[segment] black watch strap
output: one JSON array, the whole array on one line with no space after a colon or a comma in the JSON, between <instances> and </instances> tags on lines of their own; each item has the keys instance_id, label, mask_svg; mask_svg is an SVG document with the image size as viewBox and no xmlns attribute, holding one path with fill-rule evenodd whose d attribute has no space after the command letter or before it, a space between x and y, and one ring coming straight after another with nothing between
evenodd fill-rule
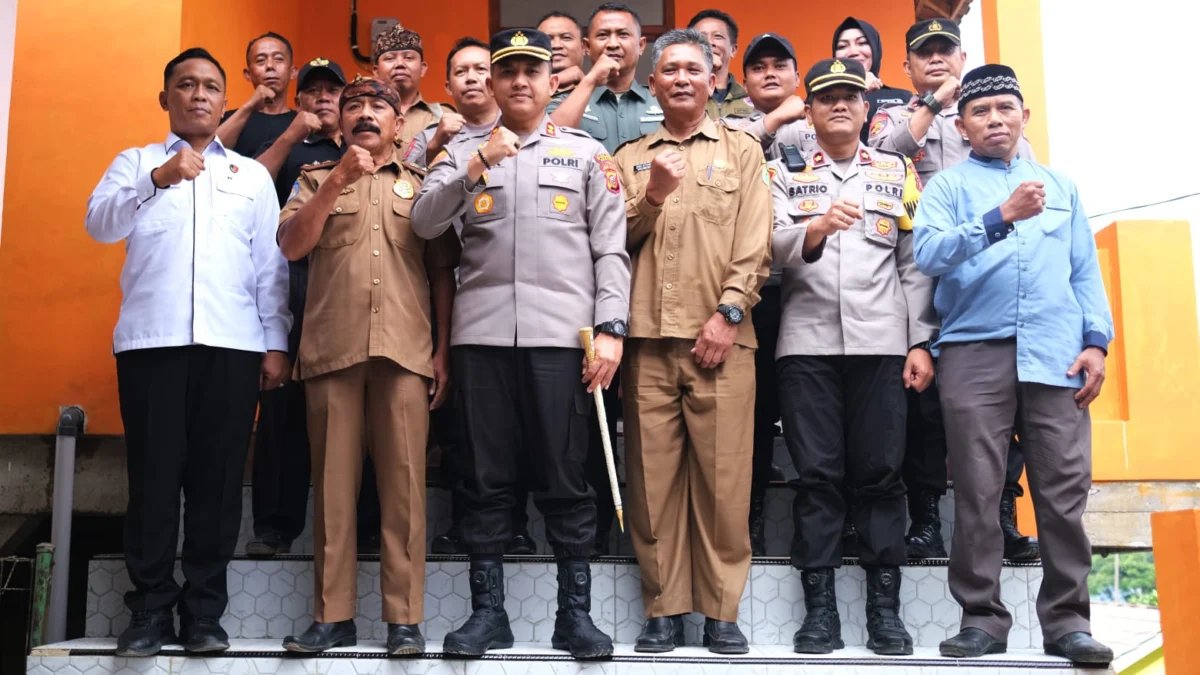
<instances>
[{"instance_id":1,"label":"black watch strap","mask_svg":"<svg viewBox=\"0 0 1200 675\"><path fill-rule=\"evenodd\" d=\"M595 333L605 334L620 338L624 338L628 337L628 325L624 320L616 319L599 324L594 329Z\"/></svg>"},{"instance_id":2,"label":"black watch strap","mask_svg":"<svg viewBox=\"0 0 1200 675\"><path fill-rule=\"evenodd\" d=\"M909 348L909 352L916 349L922 349L926 351L931 351L931 342L927 340L913 345Z\"/></svg>"}]
</instances>

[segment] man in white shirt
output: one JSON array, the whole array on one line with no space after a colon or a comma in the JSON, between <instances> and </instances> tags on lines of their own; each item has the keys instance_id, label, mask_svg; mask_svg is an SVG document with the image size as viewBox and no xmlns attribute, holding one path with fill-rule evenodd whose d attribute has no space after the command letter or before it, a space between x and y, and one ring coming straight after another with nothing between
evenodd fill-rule
<instances>
[{"instance_id":1,"label":"man in white shirt","mask_svg":"<svg viewBox=\"0 0 1200 675\"><path fill-rule=\"evenodd\" d=\"M225 72L204 49L188 49L166 64L160 104L169 116L171 130L166 141L120 153L89 198L86 228L101 243L125 242L126 258L120 281L123 299L114 337L120 404L126 435L129 496L124 535L127 568L135 589L125 595L133 620L117 642L119 656L150 656L175 635L172 608L178 603L183 644L189 652L222 651L230 645L218 622L227 607L226 567L233 554L240 524L243 469L260 388L281 387L288 377L287 338L290 325L287 265L275 242L279 208L271 177L261 165L224 147L215 135L225 104ZM181 489L186 499L182 569L187 582L181 589L174 579Z\"/></svg>"}]
</instances>

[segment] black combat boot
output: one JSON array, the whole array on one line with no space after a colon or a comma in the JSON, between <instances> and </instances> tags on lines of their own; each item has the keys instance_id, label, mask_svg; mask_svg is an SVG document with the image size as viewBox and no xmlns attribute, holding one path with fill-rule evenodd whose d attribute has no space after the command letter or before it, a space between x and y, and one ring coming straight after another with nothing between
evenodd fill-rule
<instances>
[{"instance_id":1,"label":"black combat boot","mask_svg":"<svg viewBox=\"0 0 1200 675\"><path fill-rule=\"evenodd\" d=\"M806 615L803 624L794 636L793 645L796 653L819 654L828 654L835 650L844 648L841 632L840 617L837 608L835 588L835 572L833 568L819 568L801 571Z\"/></svg>"},{"instance_id":2,"label":"black combat boot","mask_svg":"<svg viewBox=\"0 0 1200 675\"><path fill-rule=\"evenodd\" d=\"M765 486L756 490L752 490L749 515L749 528L752 556L766 556L765 523Z\"/></svg>"},{"instance_id":3,"label":"black combat boot","mask_svg":"<svg viewBox=\"0 0 1200 675\"><path fill-rule=\"evenodd\" d=\"M928 491L909 491L908 496L908 505L911 524L906 539L907 557L911 559L946 558L947 554L943 538L939 507L940 497L937 493Z\"/></svg>"},{"instance_id":4,"label":"black combat boot","mask_svg":"<svg viewBox=\"0 0 1200 675\"><path fill-rule=\"evenodd\" d=\"M170 609L153 611L135 611L128 626L119 637L116 650L117 655L123 657L142 657L155 655L162 649L163 643L175 641L175 619Z\"/></svg>"},{"instance_id":5,"label":"black combat boot","mask_svg":"<svg viewBox=\"0 0 1200 675\"><path fill-rule=\"evenodd\" d=\"M446 635L443 645L444 652L451 655L466 656L480 656L490 649L504 649L513 647L514 638L504 606L503 571L502 557L498 556L472 557L469 570L472 599L472 614L459 629Z\"/></svg>"},{"instance_id":6,"label":"black combat boot","mask_svg":"<svg viewBox=\"0 0 1200 675\"><path fill-rule=\"evenodd\" d=\"M866 609L868 636L867 647L879 655L913 655L913 641L899 616L900 603L899 598L901 575L899 567L879 567L867 569L867 592Z\"/></svg>"},{"instance_id":7,"label":"black combat boot","mask_svg":"<svg viewBox=\"0 0 1200 675\"><path fill-rule=\"evenodd\" d=\"M569 651L575 659L584 660L606 659L611 657L614 649L612 639L595 626L589 613L591 606L591 576L589 563L585 558L573 559L559 559L558 564L558 609L551 644L554 649Z\"/></svg>"},{"instance_id":8,"label":"black combat boot","mask_svg":"<svg viewBox=\"0 0 1200 675\"><path fill-rule=\"evenodd\" d=\"M1000 506L1000 521L1004 539L1004 558L1013 561L1028 561L1037 560L1040 556L1040 547L1036 538L1022 535L1017 527L1016 504L1016 494L1008 490L1004 490Z\"/></svg>"}]
</instances>

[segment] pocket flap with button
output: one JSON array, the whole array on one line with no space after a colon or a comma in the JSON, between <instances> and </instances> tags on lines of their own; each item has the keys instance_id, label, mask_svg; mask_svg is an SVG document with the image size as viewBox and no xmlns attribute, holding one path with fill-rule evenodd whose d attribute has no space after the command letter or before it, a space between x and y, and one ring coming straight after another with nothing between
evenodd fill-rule
<instances>
[{"instance_id":1,"label":"pocket flap with button","mask_svg":"<svg viewBox=\"0 0 1200 675\"><path fill-rule=\"evenodd\" d=\"M392 213L385 218L385 231L390 241L398 247L413 250L421 250L421 240L411 229L411 214L412 200L402 199L394 199L392 203Z\"/></svg>"},{"instance_id":2,"label":"pocket flap with button","mask_svg":"<svg viewBox=\"0 0 1200 675\"><path fill-rule=\"evenodd\" d=\"M803 219L823 215L828 212L832 204L832 198L827 195L819 195L810 197L802 197L794 198L789 201L788 212L794 219Z\"/></svg>"},{"instance_id":3,"label":"pocket flap with button","mask_svg":"<svg viewBox=\"0 0 1200 675\"><path fill-rule=\"evenodd\" d=\"M901 199L893 196L867 193L865 197L864 210L894 216L902 216L904 207Z\"/></svg>"},{"instance_id":4,"label":"pocket flap with button","mask_svg":"<svg viewBox=\"0 0 1200 675\"><path fill-rule=\"evenodd\" d=\"M318 246L322 248L334 248L353 244L358 240L364 223L357 215L360 208L359 195L352 191L343 194L338 197L325 224Z\"/></svg>"},{"instance_id":5,"label":"pocket flap with button","mask_svg":"<svg viewBox=\"0 0 1200 675\"><path fill-rule=\"evenodd\" d=\"M739 176L735 173L725 173L726 169L709 171L706 167L699 169L697 180L700 186L698 202L696 206L700 218L721 225L731 225L736 199L736 192L739 186Z\"/></svg>"},{"instance_id":6,"label":"pocket flap with button","mask_svg":"<svg viewBox=\"0 0 1200 675\"><path fill-rule=\"evenodd\" d=\"M558 219L573 220L577 218L582 204L582 186L583 176L581 171L571 169L551 167L538 167L538 214Z\"/></svg>"}]
</instances>

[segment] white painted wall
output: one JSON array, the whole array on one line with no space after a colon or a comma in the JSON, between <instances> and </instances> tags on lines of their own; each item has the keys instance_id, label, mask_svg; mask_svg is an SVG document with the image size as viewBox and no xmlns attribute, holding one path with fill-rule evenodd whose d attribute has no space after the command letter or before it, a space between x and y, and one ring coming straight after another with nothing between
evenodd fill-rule
<instances>
[{"instance_id":1,"label":"white painted wall","mask_svg":"<svg viewBox=\"0 0 1200 675\"><path fill-rule=\"evenodd\" d=\"M17 0L0 0L0 235L2 235L2 223L4 182L6 167L9 118L16 23Z\"/></svg>"}]
</instances>

